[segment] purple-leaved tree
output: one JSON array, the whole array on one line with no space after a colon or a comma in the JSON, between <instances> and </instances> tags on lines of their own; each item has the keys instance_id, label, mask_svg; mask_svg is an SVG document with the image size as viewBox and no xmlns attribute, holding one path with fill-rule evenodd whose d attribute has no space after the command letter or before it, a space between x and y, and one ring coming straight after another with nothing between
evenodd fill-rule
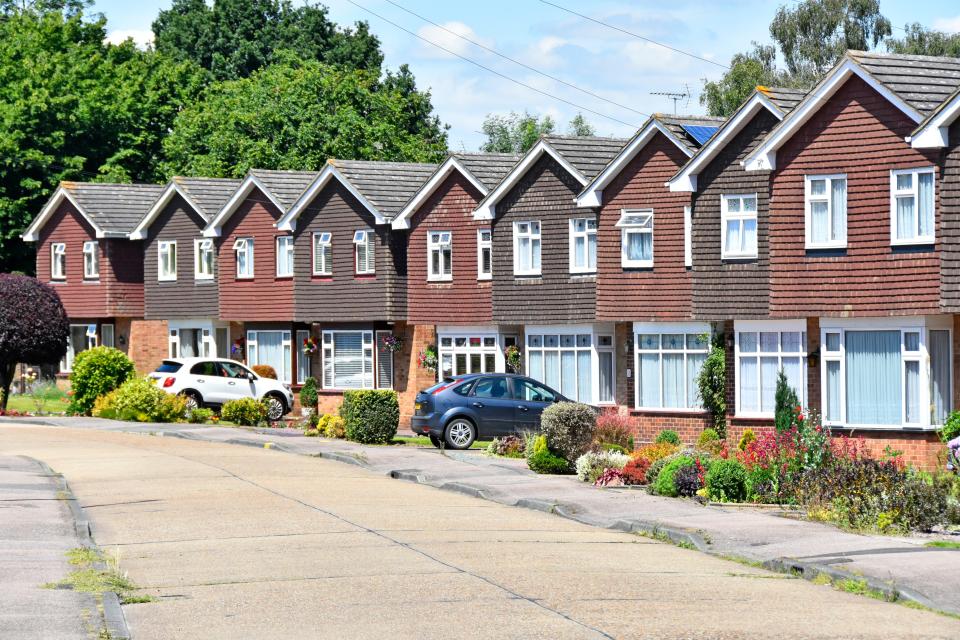
<instances>
[{"instance_id":1,"label":"purple-leaved tree","mask_svg":"<svg viewBox=\"0 0 960 640\"><path fill-rule=\"evenodd\" d=\"M40 365L57 363L66 354L69 326L67 316L59 297L54 289L33 277L0 273L0 410L5 410L15 368L18 362Z\"/></svg>"}]
</instances>

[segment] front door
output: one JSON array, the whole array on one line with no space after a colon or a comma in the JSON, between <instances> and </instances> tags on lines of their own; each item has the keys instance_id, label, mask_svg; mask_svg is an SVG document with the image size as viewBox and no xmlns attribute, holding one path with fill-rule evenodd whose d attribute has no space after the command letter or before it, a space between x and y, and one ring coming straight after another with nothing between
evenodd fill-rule
<instances>
[{"instance_id":1,"label":"front door","mask_svg":"<svg viewBox=\"0 0 960 640\"><path fill-rule=\"evenodd\" d=\"M490 376L479 379L473 386L469 400L472 408L478 419L478 436L488 437L513 433L515 428L514 420L515 412L515 403L508 379L504 376Z\"/></svg>"}]
</instances>

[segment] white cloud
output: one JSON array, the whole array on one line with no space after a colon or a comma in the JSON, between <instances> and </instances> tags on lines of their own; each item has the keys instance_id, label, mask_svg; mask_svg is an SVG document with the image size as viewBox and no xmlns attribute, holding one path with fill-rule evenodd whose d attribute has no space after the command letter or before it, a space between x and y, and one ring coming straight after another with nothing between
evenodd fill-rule
<instances>
[{"instance_id":1,"label":"white cloud","mask_svg":"<svg viewBox=\"0 0 960 640\"><path fill-rule=\"evenodd\" d=\"M154 36L152 30L130 29L124 30L114 30L109 32L105 40L112 44L119 44L131 37L138 48L144 49L153 42Z\"/></svg>"},{"instance_id":2,"label":"white cloud","mask_svg":"<svg viewBox=\"0 0 960 640\"><path fill-rule=\"evenodd\" d=\"M948 17L936 18L933 22L933 29L949 33L956 33L960 32L960 15L953 17Z\"/></svg>"},{"instance_id":3,"label":"white cloud","mask_svg":"<svg viewBox=\"0 0 960 640\"><path fill-rule=\"evenodd\" d=\"M483 52L462 38L467 38L492 49L493 41L481 37L468 25L458 21L450 21L439 26L431 25L425 25L418 30L418 35L459 55L471 55L475 57ZM450 57L446 53L426 42L422 42L421 53L422 57Z\"/></svg>"}]
</instances>

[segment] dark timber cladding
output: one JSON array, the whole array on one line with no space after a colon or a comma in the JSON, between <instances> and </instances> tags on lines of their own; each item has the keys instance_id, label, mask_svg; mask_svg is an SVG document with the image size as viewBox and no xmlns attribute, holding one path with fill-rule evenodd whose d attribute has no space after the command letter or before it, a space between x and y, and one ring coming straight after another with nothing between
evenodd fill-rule
<instances>
[{"instance_id":1,"label":"dark timber cladding","mask_svg":"<svg viewBox=\"0 0 960 640\"><path fill-rule=\"evenodd\" d=\"M496 205L496 218L493 225L493 315L499 323L592 322L595 318L595 275L571 275L569 260L569 220L575 218L594 218L597 211L576 207L575 199L585 182L593 178L621 149L625 140L593 137L547 137L543 140L583 175L584 183L573 176L546 152L530 167L517 183ZM513 261L513 223L520 221L539 221L541 226L541 276L514 276Z\"/></svg>"},{"instance_id":2,"label":"dark timber cladding","mask_svg":"<svg viewBox=\"0 0 960 640\"><path fill-rule=\"evenodd\" d=\"M779 121L766 109L761 109L698 175L698 189L692 197L693 307L694 318L705 320L763 318L767 316L769 305L769 187L770 173L766 171L745 171L740 162ZM725 194L756 194L758 215L757 226L758 259L753 260L722 260L721 196Z\"/></svg>"},{"instance_id":3,"label":"dark timber cladding","mask_svg":"<svg viewBox=\"0 0 960 640\"><path fill-rule=\"evenodd\" d=\"M960 314L960 120L956 120L949 128L949 141L951 146L946 151L942 167L940 187L940 224L937 230L942 248L941 263L940 297L943 311Z\"/></svg>"},{"instance_id":4,"label":"dark timber cladding","mask_svg":"<svg viewBox=\"0 0 960 640\"><path fill-rule=\"evenodd\" d=\"M174 194L150 225L144 245L143 269L144 273L145 319L217 318L219 313L218 261L214 258L214 279L195 279L196 241L203 239L202 232L209 221L226 203L240 184L240 180L174 177L173 182L184 191L197 208L193 206L179 193ZM177 281L158 281L158 240L177 241Z\"/></svg>"},{"instance_id":5,"label":"dark timber cladding","mask_svg":"<svg viewBox=\"0 0 960 640\"><path fill-rule=\"evenodd\" d=\"M331 178L299 215L294 235L295 276L294 280L295 320L305 322L397 321L406 318L406 231L392 231L389 223L437 167L430 164L332 160L330 162L344 177L386 220L386 224L376 224L375 216L337 178ZM375 273L371 275L356 274L353 236L357 230L374 230L376 239ZM313 237L315 233L331 233L332 275L313 275Z\"/></svg>"}]
</instances>

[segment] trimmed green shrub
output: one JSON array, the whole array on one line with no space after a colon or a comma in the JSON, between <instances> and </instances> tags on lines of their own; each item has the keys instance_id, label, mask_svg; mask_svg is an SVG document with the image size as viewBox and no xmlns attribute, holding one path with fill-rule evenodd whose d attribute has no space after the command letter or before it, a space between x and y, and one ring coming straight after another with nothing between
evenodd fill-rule
<instances>
[{"instance_id":1,"label":"trimmed green shrub","mask_svg":"<svg viewBox=\"0 0 960 640\"><path fill-rule=\"evenodd\" d=\"M299 401L302 407L310 409L315 413L317 409L318 397L317 389L318 387L318 381L313 377L308 377L305 381L300 391Z\"/></svg>"},{"instance_id":2,"label":"trimmed green shrub","mask_svg":"<svg viewBox=\"0 0 960 640\"><path fill-rule=\"evenodd\" d=\"M257 400L252 398L242 398L235 400L231 400L224 403L221 409L221 418L239 425L248 426L255 426L267 420L268 410L267 404L261 400Z\"/></svg>"},{"instance_id":3,"label":"trimmed green shrub","mask_svg":"<svg viewBox=\"0 0 960 640\"><path fill-rule=\"evenodd\" d=\"M195 424L205 424L211 419L214 413L211 409L199 407L189 412L188 418L188 422Z\"/></svg>"},{"instance_id":4,"label":"trimmed green shrub","mask_svg":"<svg viewBox=\"0 0 960 640\"><path fill-rule=\"evenodd\" d=\"M387 390L353 390L344 392L344 398L339 412L344 421L346 438L357 442L382 444L392 441L396 434L399 424L399 405L396 392Z\"/></svg>"},{"instance_id":5,"label":"trimmed green shrub","mask_svg":"<svg viewBox=\"0 0 960 640\"><path fill-rule=\"evenodd\" d=\"M179 422L184 419L186 411L186 399L180 396L169 394L157 388L150 378L131 378L116 389L98 398L94 404L93 415L104 418L143 422Z\"/></svg>"},{"instance_id":6,"label":"trimmed green shrub","mask_svg":"<svg viewBox=\"0 0 960 640\"><path fill-rule=\"evenodd\" d=\"M542 435L537 435L533 441L533 446L529 448L530 453L527 458L529 468L539 474L566 474L570 472L570 464L567 460L552 453L549 449L546 437Z\"/></svg>"},{"instance_id":7,"label":"trimmed green shrub","mask_svg":"<svg viewBox=\"0 0 960 640\"><path fill-rule=\"evenodd\" d=\"M718 501L740 502L746 499L747 491L747 471L743 464L736 460L730 459L721 459L713 462L705 476L705 482L709 498Z\"/></svg>"},{"instance_id":8,"label":"trimmed green shrub","mask_svg":"<svg viewBox=\"0 0 960 640\"><path fill-rule=\"evenodd\" d=\"M679 495L678 489L676 483L676 476L679 470L683 468L696 466L693 458L687 455L680 455L667 462L660 471L656 478L655 482L652 482L653 491L658 494L671 497L675 497Z\"/></svg>"},{"instance_id":9,"label":"trimmed green shrub","mask_svg":"<svg viewBox=\"0 0 960 640\"><path fill-rule=\"evenodd\" d=\"M571 463L575 461L589 449L592 443L597 419L595 411L588 405L570 402L559 402L548 407L542 412L540 433L546 437L547 444L550 451Z\"/></svg>"},{"instance_id":10,"label":"trimmed green shrub","mask_svg":"<svg viewBox=\"0 0 960 640\"><path fill-rule=\"evenodd\" d=\"M657 444L667 443L675 445L679 445L681 444L679 436L676 431L667 429L659 432L655 438L654 443Z\"/></svg>"},{"instance_id":11,"label":"trimmed green shrub","mask_svg":"<svg viewBox=\"0 0 960 640\"><path fill-rule=\"evenodd\" d=\"M345 423L344 419L337 415L325 414L318 419L316 426L319 435L329 438L344 439L346 435Z\"/></svg>"},{"instance_id":12,"label":"trimmed green shrub","mask_svg":"<svg viewBox=\"0 0 960 640\"><path fill-rule=\"evenodd\" d=\"M645 473L645 478L648 484L652 487L656 481L661 471L664 467L672 458L673 454L672 455L653 460Z\"/></svg>"},{"instance_id":13,"label":"trimmed green shrub","mask_svg":"<svg viewBox=\"0 0 960 640\"><path fill-rule=\"evenodd\" d=\"M123 352L111 347L96 347L79 353L75 358L70 376L72 396L67 413L79 415L89 415L97 398L119 387L125 382L135 376L135 368L133 363Z\"/></svg>"},{"instance_id":14,"label":"trimmed green shrub","mask_svg":"<svg viewBox=\"0 0 960 640\"><path fill-rule=\"evenodd\" d=\"M718 433L713 428L707 428L702 432L698 438L697 443L697 448L707 448L720 439Z\"/></svg>"},{"instance_id":15,"label":"trimmed green shrub","mask_svg":"<svg viewBox=\"0 0 960 640\"><path fill-rule=\"evenodd\" d=\"M948 442L956 437L960 436L960 411L953 411L947 418L939 434L943 442Z\"/></svg>"},{"instance_id":16,"label":"trimmed green shrub","mask_svg":"<svg viewBox=\"0 0 960 640\"><path fill-rule=\"evenodd\" d=\"M263 378L273 379L276 380L277 376L276 370L270 365L257 364L251 367L254 373Z\"/></svg>"},{"instance_id":17,"label":"trimmed green shrub","mask_svg":"<svg viewBox=\"0 0 960 640\"><path fill-rule=\"evenodd\" d=\"M751 442L753 442L756 440L756 436L753 430L748 428L743 432L741 437L738 443L738 449L741 451L746 451Z\"/></svg>"}]
</instances>

